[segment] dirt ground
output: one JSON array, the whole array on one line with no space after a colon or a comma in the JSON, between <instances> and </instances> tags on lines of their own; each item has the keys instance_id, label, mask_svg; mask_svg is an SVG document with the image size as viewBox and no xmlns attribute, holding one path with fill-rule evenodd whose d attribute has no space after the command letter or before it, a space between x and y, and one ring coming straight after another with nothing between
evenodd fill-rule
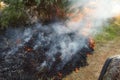
<instances>
[{"instance_id":1,"label":"dirt ground","mask_svg":"<svg viewBox=\"0 0 120 80\"><path fill-rule=\"evenodd\" d=\"M109 57L117 55L120 55L120 37L117 38L111 41L109 41L106 43L99 43L97 44L96 42L96 46L95 51L93 55L88 56L88 61L89 65L85 67L79 69L79 71L77 72L74 71L74 72L64 78L63 80L98 80L98 78L100 74L102 68L106 59Z\"/></svg>"}]
</instances>

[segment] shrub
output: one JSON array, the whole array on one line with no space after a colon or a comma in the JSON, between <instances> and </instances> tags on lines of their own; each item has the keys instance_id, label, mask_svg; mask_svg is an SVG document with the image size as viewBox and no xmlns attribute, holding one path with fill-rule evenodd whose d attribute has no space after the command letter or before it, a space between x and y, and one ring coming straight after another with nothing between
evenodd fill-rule
<instances>
[{"instance_id":1,"label":"shrub","mask_svg":"<svg viewBox=\"0 0 120 80\"><path fill-rule=\"evenodd\" d=\"M30 11L32 12L33 10L33 12L37 11L38 15L38 17L40 20L40 21L44 23L44 22L48 22L52 21L56 19L65 19L66 18L66 14L68 10L68 5L71 4L67 1L69 0L34 0L36 1L32 0L27 1L29 2L25 2L26 7L30 7L28 8L35 6L37 7L33 8L35 9Z\"/></svg>"},{"instance_id":2,"label":"shrub","mask_svg":"<svg viewBox=\"0 0 120 80\"><path fill-rule=\"evenodd\" d=\"M4 29L5 28L9 26L9 25L13 26L17 26L20 25L25 24L26 20L27 20L27 16L24 10L24 6L22 2L19 0L5 0L7 1L3 0L8 4L8 7L5 7L3 11L2 10L2 15L0 17L0 25L1 27L0 28Z\"/></svg>"},{"instance_id":3,"label":"shrub","mask_svg":"<svg viewBox=\"0 0 120 80\"><path fill-rule=\"evenodd\" d=\"M2 12L2 15L0 17L0 28L5 28L9 26L16 26L25 25L29 20L33 20L34 18L32 17L36 16L38 20L39 19L42 23L50 22L53 21L57 19L59 20L64 19L66 18L66 14L68 10L68 6L69 4L68 0L1 0L4 1L8 6L7 8L6 6Z\"/></svg>"}]
</instances>

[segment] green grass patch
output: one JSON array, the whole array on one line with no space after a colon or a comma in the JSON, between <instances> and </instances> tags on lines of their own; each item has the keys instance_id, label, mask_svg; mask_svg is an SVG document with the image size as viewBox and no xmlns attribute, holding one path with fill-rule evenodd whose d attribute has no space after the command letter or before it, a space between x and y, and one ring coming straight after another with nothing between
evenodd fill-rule
<instances>
[{"instance_id":1,"label":"green grass patch","mask_svg":"<svg viewBox=\"0 0 120 80\"><path fill-rule=\"evenodd\" d=\"M114 24L116 23L112 23L106 26L104 26L104 28L102 32L100 34L96 35L95 39L96 43L104 43L112 40L116 38L120 37L120 25Z\"/></svg>"}]
</instances>

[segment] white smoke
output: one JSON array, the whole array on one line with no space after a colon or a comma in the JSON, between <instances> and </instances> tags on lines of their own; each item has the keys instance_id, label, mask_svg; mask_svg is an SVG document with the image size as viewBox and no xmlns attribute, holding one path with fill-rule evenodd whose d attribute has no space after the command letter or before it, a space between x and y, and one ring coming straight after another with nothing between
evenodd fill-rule
<instances>
[{"instance_id":1,"label":"white smoke","mask_svg":"<svg viewBox=\"0 0 120 80\"><path fill-rule=\"evenodd\" d=\"M118 15L120 15L120 0L73 0L75 1L69 0L72 2L71 6L71 10L73 10L73 12L74 16L70 17L72 16L69 17L71 20L67 22L68 26L71 30L77 31L81 34L83 32L88 33L86 34L92 36L98 33L102 29L101 25L102 27L103 23L106 23L107 25L107 20L114 17ZM72 20L75 15L75 18L77 18L77 21L74 21Z\"/></svg>"},{"instance_id":2,"label":"white smoke","mask_svg":"<svg viewBox=\"0 0 120 80\"><path fill-rule=\"evenodd\" d=\"M60 52L62 53L61 57L62 61L63 61L62 66L68 62L72 57L72 56L76 54L77 51L81 49L85 46L86 46L86 42L84 37L83 36L89 37L90 36L94 37L94 36L100 32L101 32L102 27L103 29L102 25L106 23L107 25L107 20L116 16L120 14L120 0L73 0L68 0L72 2L71 7L70 9L73 10L73 15L71 16L69 16L69 20L65 21L66 25L60 23L56 23L52 25L52 26L55 31L58 37L58 35L60 35L68 33L75 33L73 40L72 40L67 36L62 36L62 38L58 38L60 42L55 43L55 44L59 43L59 45L61 48ZM51 53L56 53L59 50L56 50L56 46L53 46L48 54L50 53L51 56ZM75 18L76 20L73 19ZM55 50L56 52L54 52Z\"/></svg>"}]
</instances>

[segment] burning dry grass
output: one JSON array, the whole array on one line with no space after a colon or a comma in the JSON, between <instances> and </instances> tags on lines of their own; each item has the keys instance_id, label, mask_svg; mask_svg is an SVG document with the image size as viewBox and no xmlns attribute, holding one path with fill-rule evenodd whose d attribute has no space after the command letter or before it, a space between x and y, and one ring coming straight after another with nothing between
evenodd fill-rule
<instances>
[{"instance_id":1,"label":"burning dry grass","mask_svg":"<svg viewBox=\"0 0 120 80\"><path fill-rule=\"evenodd\" d=\"M119 38L116 39L112 41L109 41L108 43L101 45L97 45L94 53L96 54L93 55L88 57L88 60L89 66L83 67L85 68L80 68L78 72L76 72L78 73L74 72L70 75L69 75L65 78L62 80L97 80L100 74L100 72L104 63L107 58L111 56L118 55L120 52L119 48L120 44L120 41L119 40L120 38ZM119 43L116 43L117 42Z\"/></svg>"},{"instance_id":2,"label":"burning dry grass","mask_svg":"<svg viewBox=\"0 0 120 80\"><path fill-rule=\"evenodd\" d=\"M119 30L120 32L120 26L116 25L115 27L115 24L112 24L111 26L105 29L103 33L96 37L96 45L94 55L88 57L88 61L89 65L85 67L79 69L76 74L76 71L75 71L71 74L67 76L62 80L97 80L99 76L103 65L106 59L111 56L118 55L120 54L120 39L119 34L120 36L119 32L120 34Z\"/></svg>"}]
</instances>

